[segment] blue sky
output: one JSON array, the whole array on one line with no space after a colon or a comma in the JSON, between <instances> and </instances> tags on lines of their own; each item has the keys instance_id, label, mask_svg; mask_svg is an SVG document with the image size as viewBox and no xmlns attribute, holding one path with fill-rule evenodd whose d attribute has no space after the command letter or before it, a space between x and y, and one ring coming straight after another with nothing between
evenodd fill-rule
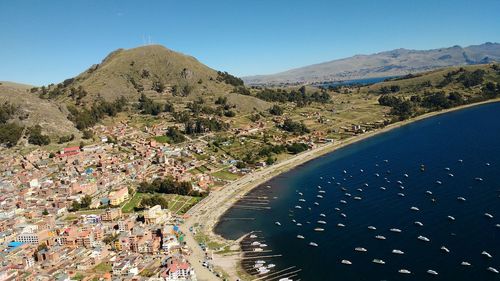
<instances>
[{"instance_id":1,"label":"blue sky","mask_svg":"<svg viewBox=\"0 0 500 281\"><path fill-rule=\"evenodd\" d=\"M477 0L473 1L451 0L402 0L398 1L378 0L311 1L279 0L240 0L200 1L182 0L143 1L113 0L54 0L50 1L34 0L1 0L0 5L0 80L16 81L37 85L60 82L83 71L91 65L99 62L110 52L118 48L132 48L150 41L196 57L202 62L215 69L228 71L238 76L273 73L310 64L361 54L366 54L398 48L425 49L460 45L464 46L488 42L500 42L500 0Z\"/></svg>"}]
</instances>

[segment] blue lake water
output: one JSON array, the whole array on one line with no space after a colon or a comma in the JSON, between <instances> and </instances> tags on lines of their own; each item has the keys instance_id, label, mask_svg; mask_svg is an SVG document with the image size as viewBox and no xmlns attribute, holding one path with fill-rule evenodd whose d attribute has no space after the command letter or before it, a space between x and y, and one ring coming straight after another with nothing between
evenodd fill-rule
<instances>
[{"instance_id":1,"label":"blue lake water","mask_svg":"<svg viewBox=\"0 0 500 281\"><path fill-rule=\"evenodd\" d=\"M314 84L317 86L325 87L334 86L342 86L363 85L368 85L377 83L382 82L388 79L399 77L400 76L389 76L385 77L379 77L369 78L359 79L340 81L329 82Z\"/></svg>"},{"instance_id":2,"label":"blue lake water","mask_svg":"<svg viewBox=\"0 0 500 281\"><path fill-rule=\"evenodd\" d=\"M259 240L268 245L267 249L283 256L264 260L277 265L271 272L295 266L302 271L293 276L292 280L333 280L350 281L373 280L432 280L477 281L500 280L500 275L487 271L488 266L500 270L500 207L500 103L493 103L449 113L420 121L357 143L309 162L277 177L250 192L246 198L267 197L270 209L260 210L230 209L214 230L224 237L234 239L252 231L258 231ZM385 260L385 265L372 263L373 258ZM420 235L429 238L430 243L416 239ZM404 251L404 255L393 255L392 249ZM239 205L251 205L256 203L248 199ZM408 269L412 274L400 274L399 269ZM367 248L367 252L356 252L355 247ZM352 265L341 264L342 259L351 261ZM255 218L255 220L235 220L231 218ZM401 229L402 233L390 232L391 228ZM386 240L375 239L376 235L386 236ZM430 275L427 270L435 270L439 275ZM317 227L325 228L324 232L313 231ZM318 220L326 221L327 225L317 224ZM442 245L449 249L449 254L442 250ZM309 246L310 242L318 243L318 247ZM471 266L460 265L464 261L469 262ZM481 255L486 250L492 257ZM296 235L303 235L305 239L297 239ZM422 222L423 226L415 225L416 221ZM374 226L377 230L370 230L367 226ZM411 210L411 206L417 207L419 211ZM421 171L421 164L425 165L425 171ZM340 222L346 227L336 227ZM486 217L485 213L491 214L493 218ZM466 201L456 200L462 196ZM298 226L292 220L303 224ZM282 226L275 225L278 220ZM454 222L448 216L455 217Z\"/></svg>"}]
</instances>

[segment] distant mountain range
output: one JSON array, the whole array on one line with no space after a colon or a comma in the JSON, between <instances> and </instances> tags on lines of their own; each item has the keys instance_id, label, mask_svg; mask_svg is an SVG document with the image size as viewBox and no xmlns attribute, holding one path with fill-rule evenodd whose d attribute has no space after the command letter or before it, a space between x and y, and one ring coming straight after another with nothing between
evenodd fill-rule
<instances>
[{"instance_id":1,"label":"distant mountain range","mask_svg":"<svg viewBox=\"0 0 500 281\"><path fill-rule=\"evenodd\" d=\"M305 84L319 82L327 82L403 75L431 70L442 67L489 63L495 61L500 61L500 43L485 43L480 45L473 45L464 48L460 46L428 50L420 50L398 49L378 53L369 55L356 55L352 57L307 66L289 70L284 72L268 75L262 75L242 77L247 85Z\"/></svg>"}]
</instances>

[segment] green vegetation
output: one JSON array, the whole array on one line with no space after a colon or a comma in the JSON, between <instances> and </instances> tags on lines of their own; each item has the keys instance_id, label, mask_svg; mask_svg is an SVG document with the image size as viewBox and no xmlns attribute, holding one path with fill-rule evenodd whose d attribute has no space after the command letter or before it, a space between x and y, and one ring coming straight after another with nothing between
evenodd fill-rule
<instances>
[{"instance_id":1,"label":"green vegetation","mask_svg":"<svg viewBox=\"0 0 500 281\"><path fill-rule=\"evenodd\" d=\"M298 135L309 133L310 131L306 126L306 125L300 122L296 122L292 120L289 118L288 118L284 121L283 125L280 126L280 128L288 132L289 132L296 134L300 134Z\"/></svg>"},{"instance_id":2,"label":"green vegetation","mask_svg":"<svg viewBox=\"0 0 500 281\"><path fill-rule=\"evenodd\" d=\"M278 105L274 105L269 109L269 113L273 115L279 116L283 114L284 111L283 108Z\"/></svg>"},{"instance_id":3,"label":"green vegetation","mask_svg":"<svg viewBox=\"0 0 500 281\"><path fill-rule=\"evenodd\" d=\"M193 121L194 120L187 120L185 123L185 133L191 135L204 133L209 132L213 132L224 131L228 129L229 125L228 124L214 118L210 119L206 118L202 118L200 117Z\"/></svg>"},{"instance_id":4,"label":"green vegetation","mask_svg":"<svg viewBox=\"0 0 500 281\"><path fill-rule=\"evenodd\" d=\"M140 203L141 206L144 207L151 207L156 205L160 205L163 209L167 209L169 207L168 202L162 195L156 194L154 195L143 197Z\"/></svg>"},{"instance_id":5,"label":"green vegetation","mask_svg":"<svg viewBox=\"0 0 500 281\"><path fill-rule=\"evenodd\" d=\"M297 154L304 151L308 150L308 146L306 144L302 143L294 143L292 144L287 146L287 151L291 153L292 154Z\"/></svg>"},{"instance_id":6,"label":"green vegetation","mask_svg":"<svg viewBox=\"0 0 500 281\"><path fill-rule=\"evenodd\" d=\"M304 106L309 105L313 102L324 103L330 102L331 98L329 94L323 91L321 93L317 91L313 92L312 94L307 92L304 86L296 90L292 90L289 92L284 89L269 89L267 88L260 91L256 94L257 98L267 101L284 103L285 102L294 102L300 107Z\"/></svg>"},{"instance_id":7,"label":"green vegetation","mask_svg":"<svg viewBox=\"0 0 500 281\"><path fill-rule=\"evenodd\" d=\"M15 123L6 123L18 112L18 108L10 103L6 102L0 106L0 144L4 145L8 147L12 147L15 146L21 137L24 129L23 127L18 125Z\"/></svg>"},{"instance_id":8,"label":"green vegetation","mask_svg":"<svg viewBox=\"0 0 500 281\"><path fill-rule=\"evenodd\" d=\"M175 144L183 142L187 139L185 137L182 133L177 127L168 127L166 134L166 137L168 137L168 142L172 144Z\"/></svg>"},{"instance_id":9,"label":"green vegetation","mask_svg":"<svg viewBox=\"0 0 500 281\"><path fill-rule=\"evenodd\" d=\"M227 72L218 71L217 74L218 74L217 81L223 82L230 85L236 86L243 86L244 84L243 80L230 74Z\"/></svg>"},{"instance_id":10,"label":"green vegetation","mask_svg":"<svg viewBox=\"0 0 500 281\"><path fill-rule=\"evenodd\" d=\"M29 136L28 141L31 144L42 146L43 145L47 145L51 142L49 136L45 135L42 134L42 128L40 125L36 125L36 126L29 128L28 131Z\"/></svg>"},{"instance_id":11,"label":"green vegetation","mask_svg":"<svg viewBox=\"0 0 500 281\"><path fill-rule=\"evenodd\" d=\"M59 144L61 144L69 142L74 140L75 138L74 134L70 134L72 135L63 136L59 138L58 143Z\"/></svg>"},{"instance_id":12,"label":"green vegetation","mask_svg":"<svg viewBox=\"0 0 500 281\"><path fill-rule=\"evenodd\" d=\"M193 190L191 182L179 182L175 180L171 177L167 177L162 179L158 178L154 180L150 183L146 182L141 182L137 188L137 192L146 193L154 193L173 194L197 196L202 195L198 192Z\"/></svg>"},{"instance_id":13,"label":"green vegetation","mask_svg":"<svg viewBox=\"0 0 500 281\"><path fill-rule=\"evenodd\" d=\"M94 103L90 109L86 109L80 110L73 106L68 106L68 110L69 110L71 114L69 119L75 123L76 127L80 130L84 130L88 128L93 126L102 119L107 116L116 116L117 113L123 111L128 101L123 97L121 97L113 102L108 102L102 99L100 99Z\"/></svg>"},{"instance_id":14,"label":"green vegetation","mask_svg":"<svg viewBox=\"0 0 500 281\"><path fill-rule=\"evenodd\" d=\"M73 201L71 206L70 211L75 212L73 211L78 211L82 209L87 209L90 205L92 202L92 197L88 195L86 195L79 201L81 202L75 201L77 200Z\"/></svg>"}]
</instances>

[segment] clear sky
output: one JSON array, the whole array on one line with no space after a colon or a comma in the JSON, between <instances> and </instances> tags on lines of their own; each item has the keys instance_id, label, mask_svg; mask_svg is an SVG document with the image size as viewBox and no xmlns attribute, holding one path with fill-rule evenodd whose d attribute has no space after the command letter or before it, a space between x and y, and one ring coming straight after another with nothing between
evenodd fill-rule
<instances>
[{"instance_id":1,"label":"clear sky","mask_svg":"<svg viewBox=\"0 0 500 281\"><path fill-rule=\"evenodd\" d=\"M118 48L130 48L151 42L197 57L200 61L215 69L228 71L239 76L273 73L293 68L359 54L366 54L398 48L425 49L460 45L464 46L488 42L500 42L500 0L401 0L397 1L381 0L315 0L219 0L171 0L149 1L109 0L0 0L0 80L16 81L37 85L60 82L83 71L91 65L99 62L110 52Z\"/></svg>"}]
</instances>

